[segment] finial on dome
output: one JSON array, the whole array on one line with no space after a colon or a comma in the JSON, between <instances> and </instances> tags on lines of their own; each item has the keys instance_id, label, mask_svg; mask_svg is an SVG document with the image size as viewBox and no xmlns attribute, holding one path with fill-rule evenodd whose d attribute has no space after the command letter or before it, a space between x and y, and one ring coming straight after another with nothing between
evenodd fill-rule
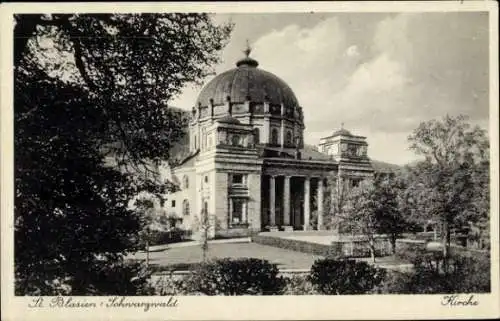
<instances>
[{"instance_id":1,"label":"finial on dome","mask_svg":"<svg viewBox=\"0 0 500 321\"><path fill-rule=\"evenodd\" d=\"M344 129L344 122L342 122L341 125L341 129Z\"/></svg>"},{"instance_id":2,"label":"finial on dome","mask_svg":"<svg viewBox=\"0 0 500 321\"><path fill-rule=\"evenodd\" d=\"M252 50L251 46L250 48L249 40L247 38L246 41L246 47L244 51L243 52L247 58L248 58Z\"/></svg>"},{"instance_id":3,"label":"finial on dome","mask_svg":"<svg viewBox=\"0 0 500 321\"><path fill-rule=\"evenodd\" d=\"M249 56L252 51L252 49L249 43L248 38L246 41L246 49L242 51L245 55L245 58L242 59L238 61L237 62L236 64L238 67L243 66L257 67L258 66L258 62L252 58L249 57Z\"/></svg>"}]
</instances>

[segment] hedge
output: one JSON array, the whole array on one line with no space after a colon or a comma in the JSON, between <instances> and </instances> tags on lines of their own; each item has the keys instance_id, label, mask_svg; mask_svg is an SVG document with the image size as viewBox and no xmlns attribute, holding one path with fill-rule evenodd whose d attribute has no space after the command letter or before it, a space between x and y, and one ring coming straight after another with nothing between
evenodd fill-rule
<instances>
[{"instance_id":1,"label":"hedge","mask_svg":"<svg viewBox=\"0 0 500 321\"><path fill-rule=\"evenodd\" d=\"M247 294L258 295L270 295L281 294L284 284L283 278L277 276L279 272L276 264L272 264L265 260L252 258L247 258L235 259L225 258L214 261L200 264L185 280L185 287L189 292L200 293L207 295L243 295Z\"/></svg>"},{"instance_id":2,"label":"hedge","mask_svg":"<svg viewBox=\"0 0 500 321\"><path fill-rule=\"evenodd\" d=\"M311 282L317 291L323 294L333 295L350 294L364 294L372 291L375 287L380 285L384 279L386 271L372 266L365 262L360 262L350 259L341 260L329 259L316 260L311 268L310 277Z\"/></svg>"},{"instance_id":3,"label":"hedge","mask_svg":"<svg viewBox=\"0 0 500 321\"><path fill-rule=\"evenodd\" d=\"M188 230L178 229L180 228L175 228L168 231L157 231L155 230L150 232L148 236L149 246L151 246L181 242L190 239L192 235L192 231ZM147 241L143 239L141 241L141 247L145 247Z\"/></svg>"}]
</instances>

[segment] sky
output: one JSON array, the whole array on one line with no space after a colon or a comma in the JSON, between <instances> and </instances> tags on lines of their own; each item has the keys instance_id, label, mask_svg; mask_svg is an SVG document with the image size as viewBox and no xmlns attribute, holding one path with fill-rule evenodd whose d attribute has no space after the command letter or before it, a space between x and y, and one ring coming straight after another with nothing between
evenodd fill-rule
<instances>
[{"instance_id":1,"label":"sky","mask_svg":"<svg viewBox=\"0 0 500 321\"><path fill-rule=\"evenodd\" d=\"M235 67L235 62L243 56L247 38L252 48L251 57L259 61L259 67L275 74L289 84L303 109L305 124L305 140L307 144L317 145L321 137L328 136L342 125L354 134L367 137L369 156L373 159L401 165L415 160L417 156L408 149L407 137L420 122L448 115L464 114L470 117L470 122L487 129L489 108L488 75L488 13L472 12L454 13L332 13L234 14L218 14L213 17L216 24L231 20L235 25L230 41L222 53L222 62L214 68L217 74ZM178 96L171 104L189 111L202 87L188 87ZM205 80L206 84L213 76Z\"/></svg>"}]
</instances>

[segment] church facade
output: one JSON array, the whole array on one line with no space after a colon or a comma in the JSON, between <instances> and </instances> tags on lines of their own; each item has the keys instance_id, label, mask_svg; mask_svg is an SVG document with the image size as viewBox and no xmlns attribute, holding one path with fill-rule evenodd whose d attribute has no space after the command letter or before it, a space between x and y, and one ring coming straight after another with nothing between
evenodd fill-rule
<instances>
[{"instance_id":1,"label":"church facade","mask_svg":"<svg viewBox=\"0 0 500 321\"><path fill-rule=\"evenodd\" d=\"M195 230L200 221L201 213L207 213L211 219L211 234L236 234L251 230L262 231L322 229L324 225L323 200L325 196L326 178L332 175L356 185L360 180L373 176L373 168L367 154L366 137L353 135L343 128L320 140L318 147L312 147L304 144L304 134L305 126L302 108L291 88L282 80L273 74L259 68L257 61L249 57L250 50L246 50L246 57L236 62L236 67L218 75L202 89L190 115L189 134L189 153L170 170L180 190L170 195L166 205L166 211L182 217L184 228ZM310 223L314 213L314 224Z\"/></svg>"}]
</instances>

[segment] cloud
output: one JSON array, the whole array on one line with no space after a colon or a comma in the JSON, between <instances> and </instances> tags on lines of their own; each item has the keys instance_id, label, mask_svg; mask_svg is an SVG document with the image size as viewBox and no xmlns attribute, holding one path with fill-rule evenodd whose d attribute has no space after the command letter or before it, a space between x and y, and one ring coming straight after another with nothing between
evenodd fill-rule
<instances>
[{"instance_id":1,"label":"cloud","mask_svg":"<svg viewBox=\"0 0 500 321\"><path fill-rule=\"evenodd\" d=\"M348 47L345 53L348 57L358 57L360 54L356 45L351 45L353 46Z\"/></svg>"},{"instance_id":2,"label":"cloud","mask_svg":"<svg viewBox=\"0 0 500 321\"><path fill-rule=\"evenodd\" d=\"M306 125L306 141L315 145L321 136L338 128L341 122L345 122L347 128L368 137L372 157L380 160L401 162L410 161L413 156L404 148L408 134L422 121L443 116L447 113L454 114L463 113L470 116L473 121L482 122L488 117L488 17L477 13L428 13L424 14L402 14L390 16L361 28L352 28L343 20L335 16L324 20L312 27L303 28L292 24L264 35L255 43L254 56L261 62L261 66L282 78L291 86L303 107ZM358 43L352 43L350 39L356 39Z\"/></svg>"}]
</instances>

